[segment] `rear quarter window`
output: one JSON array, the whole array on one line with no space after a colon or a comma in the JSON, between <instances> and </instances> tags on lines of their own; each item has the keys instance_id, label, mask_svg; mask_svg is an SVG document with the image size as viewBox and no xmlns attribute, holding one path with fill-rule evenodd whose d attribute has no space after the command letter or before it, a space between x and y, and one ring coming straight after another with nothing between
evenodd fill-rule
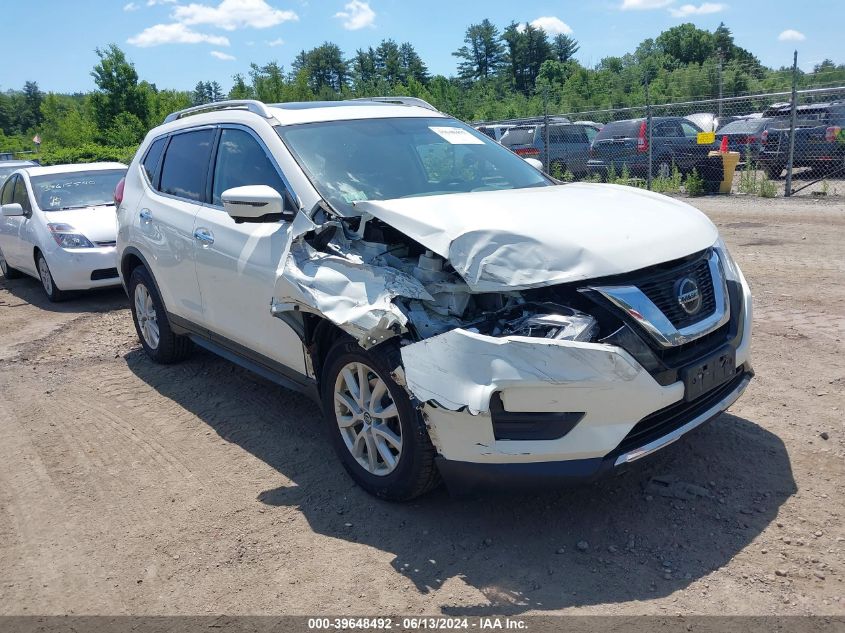
<instances>
[{"instance_id":1,"label":"rear quarter window","mask_svg":"<svg viewBox=\"0 0 845 633\"><path fill-rule=\"evenodd\" d=\"M152 143L148 149L146 154L142 162L142 166L150 183L155 183L154 179L165 148L166 138L159 138Z\"/></svg>"}]
</instances>

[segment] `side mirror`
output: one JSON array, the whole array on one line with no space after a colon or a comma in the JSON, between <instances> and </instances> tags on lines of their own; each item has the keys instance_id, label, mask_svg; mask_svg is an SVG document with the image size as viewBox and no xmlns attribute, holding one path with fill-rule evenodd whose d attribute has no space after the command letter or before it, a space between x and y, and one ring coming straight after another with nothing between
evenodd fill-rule
<instances>
[{"instance_id":1,"label":"side mirror","mask_svg":"<svg viewBox=\"0 0 845 633\"><path fill-rule=\"evenodd\" d=\"M533 158L525 158L524 160L530 165L536 169L540 171L544 170L543 169L543 164L540 160Z\"/></svg>"},{"instance_id":2,"label":"side mirror","mask_svg":"<svg viewBox=\"0 0 845 633\"><path fill-rule=\"evenodd\" d=\"M237 222L258 222L278 218L283 215L284 207L284 198L279 192L267 185L249 185L226 190L221 195L225 211Z\"/></svg>"},{"instance_id":3,"label":"side mirror","mask_svg":"<svg viewBox=\"0 0 845 633\"><path fill-rule=\"evenodd\" d=\"M2 205L2 215L5 217L11 217L24 216L25 213L22 207L19 203L11 203L9 204Z\"/></svg>"}]
</instances>

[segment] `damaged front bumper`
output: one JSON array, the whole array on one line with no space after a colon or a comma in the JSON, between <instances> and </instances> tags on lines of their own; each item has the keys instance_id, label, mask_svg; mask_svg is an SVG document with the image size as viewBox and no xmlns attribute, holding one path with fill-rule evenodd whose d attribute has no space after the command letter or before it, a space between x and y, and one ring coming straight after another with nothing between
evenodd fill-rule
<instances>
[{"instance_id":1,"label":"damaged front bumper","mask_svg":"<svg viewBox=\"0 0 845 633\"><path fill-rule=\"evenodd\" d=\"M588 478L659 450L728 408L743 392L754 375L750 365L751 297L747 284L742 280L741 326L730 348L735 357L735 370L729 379L691 401L685 400L685 385L681 379L663 386L626 351L613 345L516 337L493 337L458 329L403 347L402 354L406 387L418 400L437 452L441 473L454 491L482 485L509 486L515 484L544 485ZM534 423L540 439L511 439L508 434L512 426L500 422L516 419ZM561 423L565 414L574 424ZM554 429L563 432L557 438Z\"/></svg>"}]
</instances>

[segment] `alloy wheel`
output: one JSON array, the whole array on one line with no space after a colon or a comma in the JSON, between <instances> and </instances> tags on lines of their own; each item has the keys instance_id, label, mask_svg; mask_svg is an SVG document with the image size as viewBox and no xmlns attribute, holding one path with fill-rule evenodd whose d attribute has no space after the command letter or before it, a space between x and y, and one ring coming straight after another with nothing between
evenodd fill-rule
<instances>
[{"instance_id":1,"label":"alloy wheel","mask_svg":"<svg viewBox=\"0 0 845 633\"><path fill-rule=\"evenodd\" d=\"M45 258L44 259L43 255L38 258L38 270L41 281L45 291L48 295L52 295L53 291L53 283L51 274Z\"/></svg>"},{"instance_id":2,"label":"alloy wheel","mask_svg":"<svg viewBox=\"0 0 845 633\"><path fill-rule=\"evenodd\" d=\"M146 287L142 284L137 284L135 288L134 299L135 313L138 325L144 340L151 349L158 349L160 338L160 333L155 306L151 295Z\"/></svg>"},{"instance_id":3,"label":"alloy wheel","mask_svg":"<svg viewBox=\"0 0 845 633\"><path fill-rule=\"evenodd\" d=\"M360 362L350 362L343 367L337 376L334 387L334 407L335 417L344 443L356 461L369 473L378 476L385 476L394 471L399 463L402 450L402 430L397 407L384 380L369 366Z\"/></svg>"}]
</instances>

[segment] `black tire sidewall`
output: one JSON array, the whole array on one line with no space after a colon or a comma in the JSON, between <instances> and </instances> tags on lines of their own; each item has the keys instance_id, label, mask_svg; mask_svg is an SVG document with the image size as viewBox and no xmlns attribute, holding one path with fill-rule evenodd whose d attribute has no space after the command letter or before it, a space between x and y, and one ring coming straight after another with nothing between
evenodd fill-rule
<instances>
[{"instance_id":1,"label":"black tire sidewall","mask_svg":"<svg viewBox=\"0 0 845 633\"><path fill-rule=\"evenodd\" d=\"M167 364L181 360L183 355L177 348L177 338L171 329L166 310L150 273L144 266L138 266L131 272L128 285L130 309L138 338L147 355L156 362ZM152 348L145 339L138 322L135 304L135 290L138 285L144 285L152 300L156 311L156 319L159 329L159 343L157 348Z\"/></svg>"},{"instance_id":2,"label":"black tire sidewall","mask_svg":"<svg viewBox=\"0 0 845 633\"><path fill-rule=\"evenodd\" d=\"M343 341L336 344L327 355L321 381L321 401L327 431L330 435L333 446L346 470L359 485L376 496L393 500L404 500L414 496L421 469L425 468L424 451L430 450L430 441L420 414L413 406L405 390L392 379L387 354L377 349L366 351L353 341ZM336 419L334 408L334 384L341 369L349 363L355 361L365 363L378 373L385 382L399 413L399 421L402 431L402 447L399 463L392 473L382 476L373 475L360 466L348 449L341 435Z\"/></svg>"},{"instance_id":3,"label":"black tire sidewall","mask_svg":"<svg viewBox=\"0 0 845 633\"><path fill-rule=\"evenodd\" d=\"M56 287L56 283L51 270L44 254L39 251L36 257L36 264L39 272L38 279L48 299L53 302L61 302L65 297L65 293ZM51 292L48 292L44 285L43 281L40 274L40 262L42 259L50 274Z\"/></svg>"}]
</instances>

